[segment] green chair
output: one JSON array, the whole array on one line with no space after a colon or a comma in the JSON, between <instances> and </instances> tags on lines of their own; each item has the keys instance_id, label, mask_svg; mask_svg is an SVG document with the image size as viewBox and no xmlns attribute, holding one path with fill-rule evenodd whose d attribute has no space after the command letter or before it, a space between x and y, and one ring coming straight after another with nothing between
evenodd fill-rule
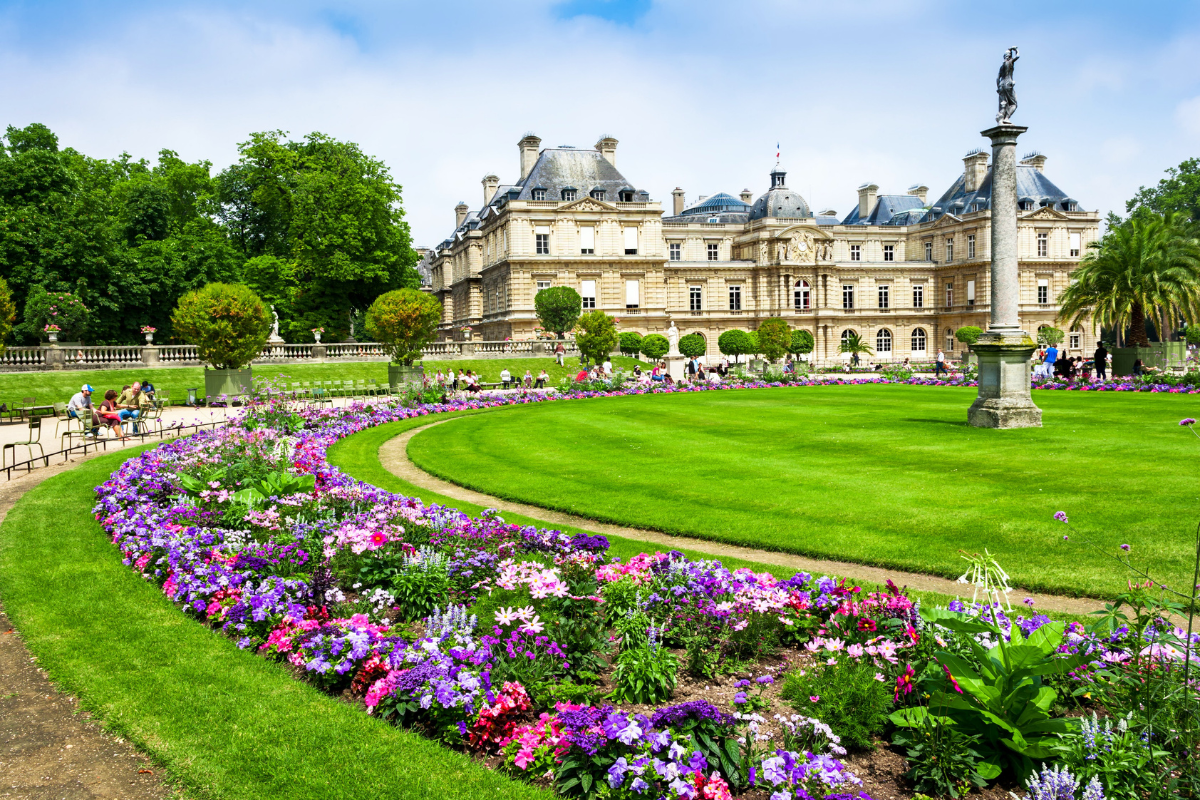
<instances>
[{"instance_id":1,"label":"green chair","mask_svg":"<svg viewBox=\"0 0 1200 800\"><path fill-rule=\"evenodd\" d=\"M81 424L81 418L72 416L67 413L67 403L63 402L57 402L53 404L56 421L56 425L55 436L58 437L61 430L65 426L67 430L72 430L77 427L77 423Z\"/></svg>"},{"instance_id":2,"label":"green chair","mask_svg":"<svg viewBox=\"0 0 1200 800\"><path fill-rule=\"evenodd\" d=\"M69 428L61 434L60 441L60 449L64 450L68 449L67 443L77 437L86 441L93 438L101 438L101 432L98 427L94 423L92 415L89 413L77 418L73 418L71 422L78 421L81 425L80 429Z\"/></svg>"},{"instance_id":3,"label":"green chair","mask_svg":"<svg viewBox=\"0 0 1200 800\"><path fill-rule=\"evenodd\" d=\"M355 385L355 397L365 398L367 395L367 388L365 380L359 379Z\"/></svg>"},{"instance_id":4,"label":"green chair","mask_svg":"<svg viewBox=\"0 0 1200 800\"><path fill-rule=\"evenodd\" d=\"M15 448L19 446L27 446L29 453L29 460L32 460L32 447L37 446L42 457L45 458L44 449L40 443L41 425L41 417L35 417L30 419L29 424L29 441L5 443L0 451L0 468L6 467L7 451L12 448L14 454L14 464L16 463Z\"/></svg>"}]
</instances>

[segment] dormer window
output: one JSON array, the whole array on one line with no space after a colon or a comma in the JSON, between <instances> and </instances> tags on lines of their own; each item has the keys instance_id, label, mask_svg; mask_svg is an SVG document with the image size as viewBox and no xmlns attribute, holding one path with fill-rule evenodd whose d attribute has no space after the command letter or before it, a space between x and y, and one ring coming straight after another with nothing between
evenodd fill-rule
<instances>
[{"instance_id":1,"label":"dormer window","mask_svg":"<svg viewBox=\"0 0 1200 800\"><path fill-rule=\"evenodd\" d=\"M544 201L546 198L546 189L542 188L536 188L532 190L531 199L535 201Z\"/></svg>"},{"instance_id":2,"label":"dormer window","mask_svg":"<svg viewBox=\"0 0 1200 800\"><path fill-rule=\"evenodd\" d=\"M622 202L633 202L635 192L631 190L623 190L619 192L619 200Z\"/></svg>"},{"instance_id":3,"label":"dormer window","mask_svg":"<svg viewBox=\"0 0 1200 800\"><path fill-rule=\"evenodd\" d=\"M1032 210L1033 206L1033 202L1029 200L1021 200L1018 205L1020 210L1025 211Z\"/></svg>"},{"instance_id":4,"label":"dormer window","mask_svg":"<svg viewBox=\"0 0 1200 800\"><path fill-rule=\"evenodd\" d=\"M562 201L568 202L576 200L577 192L574 188L564 189L561 192L561 197Z\"/></svg>"},{"instance_id":5,"label":"dormer window","mask_svg":"<svg viewBox=\"0 0 1200 800\"><path fill-rule=\"evenodd\" d=\"M606 191L602 188L594 188L590 193L590 197L597 200L605 200Z\"/></svg>"}]
</instances>

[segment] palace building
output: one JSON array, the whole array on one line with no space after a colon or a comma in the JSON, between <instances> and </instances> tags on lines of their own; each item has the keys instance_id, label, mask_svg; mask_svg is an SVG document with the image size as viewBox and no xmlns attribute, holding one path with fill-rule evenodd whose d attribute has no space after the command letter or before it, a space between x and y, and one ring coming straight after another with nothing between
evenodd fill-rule
<instances>
[{"instance_id":1,"label":"palace building","mask_svg":"<svg viewBox=\"0 0 1200 800\"><path fill-rule=\"evenodd\" d=\"M538 325L533 298L540 289L566 284L580 292L584 310L599 309L620 318L619 329L664 334L673 319L681 335L698 332L706 339L710 359L718 357L717 337L730 328L753 330L768 317L780 317L815 336L814 361L839 360L841 339L855 331L873 348L877 362L928 358L940 348L961 350L952 333L964 325L988 326L991 171L987 152L968 152L962 175L932 204L924 185L896 194L882 194L874 183L858 187L858 205L841 220L833 209L813 213L802 196L787 186L787 173L776 164L765 193L714 194L687 205L683 189L674 190L670 215L616 168L617 139L602 137L593 149L543 148L535 135L520 140L520 176L512 185L486 175L479 211L459 202L453 235L423 255L421 266L443 306L442 338L498 340L534 338ZM1018 166L1021 305L1020 322L1028 332L1056 323L1057 299L1088 243L1099 238L1099 212L1084 210L1044 175L1045 156L1032 152ZM1062 345L1075 355L1095 346L1092 330L1075 330Z\"/></svg>"}]
</instances>

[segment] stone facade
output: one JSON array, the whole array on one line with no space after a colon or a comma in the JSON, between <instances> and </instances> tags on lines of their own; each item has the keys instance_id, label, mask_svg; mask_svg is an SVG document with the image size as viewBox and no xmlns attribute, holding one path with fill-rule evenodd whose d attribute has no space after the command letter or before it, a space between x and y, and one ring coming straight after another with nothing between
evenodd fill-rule
<instances>
[{"instance_id":1,"label":"stone facade","mask_svg":"<svg viewBox=\"0 0 1200 800\"><path fill-rule=\"evenodd\" d=\"M989 312L990 170L986 153L972 152L964 160L964 174L935 203L926 203L926 187L916 186L901 195L881 195L872 183L859 188L859 205L842 221L830 210L813 215L802 197L786 188L786 174L776 166L768 191L751 203L752 193L720 194L686 207L682 190L674 191L672 215L627 182L615 167L617 140L605 136L594 149L540 148L540 140L529 135L520 141L521 179L507 187L491 174L483 179L483 207L476 213L459 203L454 234L425 255L422 263L443 306L442 339L528 340L538 334L533 297L541 287L567 285L581 292L586 310L595 307L620 318L619 329L664 334L673 318L682 335L698 332L707 339L709 358L718 357L717 336L729 328L753 329L773 315L813 333L817 362L840 360L839 343L847 331L857 331L875 351L874 361L933 358L938 349L961 350L952 333L965 324L987 329ZM1054 323L1058 298L1088 243L1099 238L1099 213L1083 211L1044 176L1045 156L1030 154L1018 165L1020 325L1030 332ZM1070 354L1085 354L1095 345L1094 331L1072 331L1064 345Z\"/></svg>"}]
</instances>

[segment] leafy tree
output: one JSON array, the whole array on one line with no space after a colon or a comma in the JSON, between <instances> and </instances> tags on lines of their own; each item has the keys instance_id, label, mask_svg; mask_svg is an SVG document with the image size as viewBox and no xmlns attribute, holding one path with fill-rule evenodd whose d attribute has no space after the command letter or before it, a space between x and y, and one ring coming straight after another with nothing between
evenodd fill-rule
<instances>
[{"instance_id":1,"label":"leafy tree","mask_svg":"<svg viewBox=\"0 0 1200 800\"><path fill-rule=\"evenodd\" d=\"M707 344L703 336L697 333L692 333L681 337L678 343L678 349L681 354L690 358L697 358L705 355L707 351Z\"/></svg>"},{"instance_id":2,"label":"leafy tree","mask_svg":"<svg viewBox=\"0 0 1200 800\"><path fill-rule=\"evenodd\" d=\"M1065 338L1065 333L1060 329L1048 326L1042 326L1037 333L1037 341L1042 344L1056 346L1062 342Z\"/></svg>"},{"instance_id":3,"label":"leafy tree","mask_svg":"<svg viewBox=\"0 0 1200 800\"><path fill-rule=\"evenodd\" d=\"M0 355L5 351L9 337L13 330L13 325L16 315L16 305L6 281L0 276Z\"/></svg>"},{"instance_id":4,"label":"leafy tree","mask_svg":"<svg viewBox=\"0 0 1200 800\"><path fill-rule=\"evenodd\" d=\"M851 331L840 341L840 352L855 355L864 354L869 355L874 353L863 338L857 332Z\"/></svg>"},{"instance_id":5,"label":"leafy tree","mask_svg":"<svg viewBox=\"0 0 1200 800\"><path fill-rule=\"evenodd\" d=\"M623 332L619 334L619 346L622 353L627 356L636 357L641 350L642 340L642 335L636 332Z\"/></svg>"},{"instance_id":6,"label":"leafy tree","mask_svg":"<svg viewBox=\"0 0 1200 800\"><path fill-rule=\"evenodd\" d=\"M1185 339L1188 345L1200 345L1200 325L1188 325L1185 332Z\"/></svg>"},{"instance_id":7,"label":"leafy tree","mask_svg":"<svg viewBox=\"0 0 1200 800\"><path fill-rule=\"evenodd\" d=\"M760 355L762 352L759 335L757 331L748 331L747 335L749 339L749 348L747 353L751 355Z\"/></svg>"},{"instance_id":8,"label":"leafy tree","mask_svg":"<svg viewBox=\"0 0 1200 800\"><path fill-rule=\"evenodd\" d=\"M758 338L760 347L764 356L770 361L777 361L787 353L791 345L791 329L782 318L775 317L763 321L758 327Z\"/></svg>"},{"instance_id":9,"label":"leafy tree","mask_svg":"<svg viewBox=\"0 0 1200 800\"><path fill-rule=\"evenodd\" d=\"M368 334L381 343L393 363L411 365L413 360L420 360L422 348L434 339L442 316L442 304L431 295L412 289L400 289L382 295L375 300L367 311L366 326Z\"/></svg>"},{"instance_id":10,"label":"leafy tree","mask_svg":"<svg viewBox=\"0 0 1200 800\"><path fill-rule=\"evenodd\" d=\"M582 298L574 288L563 286L541 289L535 296L535 310L539 320L546 330L556 333L560 339L564 338L565 333L573 329L580 318L582 306Z\"/></svg>"},{"instance_id":11,"label":"leafy tree","mask_svg":"<svg viewBox=\"0 0 1200 800\"><path fill-rule=\"evenodd\" d=\"M664 336L660 334L649 334L642 339L641 348L642 354L653 361L657 361L666 355L669 350L670 346L669 340Z\"/></svg>"},{"instance_id":12,"label":"leafy tree","mask_svg":"<svg viewBox=\"0 0 1200 800\"><path fill-rule=\"evenodd\" d=\"M1192 223L1200 222L1200 158L1192 158L1184 161L1177 167L1168 168L1166 172L1169 177L1161 179L1154 187L1140 187L1135 197L1127 202L1126 212L1132 216L1142 216L1147 214L1162 215L1176 211Z\"/></svg>"},{"instance_id":13,"label":"leafy tree","mask_svg":"<svg viewBox=\"0 0 1200 800\"><path fill-rule=\"evenodd\" d=\"M576 341L582 355L591 361L598 362L605 360L618 344L618 336L613 318L598 309L580 316L576 328Z\"/></svg>"},{"instance_id":14,"label":"leafy tree","mask_svg":"<svg viewBox=\"0 0 1200 800\"><path fill-rule=\"evenodd\" d=\"M66 341L73 341L82 337L86 330L88 319L88 310L77 296L68 292L46 292L42 286L34 286L26 301L23 322L17 328L29 337L45 339L44 327L50 324L58 325L60 338Z\"/></svg>"},{"instance_id":15,"label":"leafy tree","mask_svg":"<svg viewBox=\"0 0 1200 800\"><path fill-rule=\"evenodd\" d=\"M803 329L797 329L792 332L791 343L789 352L793 354L804 354L811 353L815 346L814 338L811 332Z\"/></svg>"},{"instance_id":16,"label":"leafy tree","mask_svg":"<svg viewBox=\"0 0 1200 800\"><path fill-rule=\"evenodd\" d=\"M248 365L260 352L271 331L271 319L265 306L255 293L244 285L211 283L182 297L172 317L175 330L198 348L201 359L219 369L236 370Z\"/></svg>"},{"instance_id":17,"label":"leafy tree","mask_svg":"<svg viewBox=\"0 0 1200 800\"><path fill-rule=\"evenodd\" d=\"M984 331L976 326L963 326L956 331L955 338L960 342L966 345L970 346L976 343Z\"/></svg>"},{"instance_id":18,"label":"leafy tree","mask_svg":"<svg viewBox=\"0 0 1200 800\"><path fill-rule=\"evenodd\" d=\"M718 350L725 355L733 355L737 364L740 355L750 353L751 341L746 331L738 329L732 329L722 332L718 338Z\"/></svg>"},{"instance_id":19,"label":"leafy tree","mask_svg":"<svg viewBox=\"0 0 1200 800\"><path fill-rule=\"evenodd\" d=\"M1165 340L1170 328L1169 321L1181 317L1190 324L1197 322L1197 302L1200 297L1200 244L1181 213L1171 212L1161 215L1146 211L1110 229L1102 239L1089 245L1089 251L1072 274L1072 281L1059 298L1060 309L1058 319L1075 328L1087 320L1102 328L1111 327L1118 331L1129 330L1133 346L1149 346L1145 322L1149 316L1158 329L1160 339Z\"/></svg>"}]
</instances>

